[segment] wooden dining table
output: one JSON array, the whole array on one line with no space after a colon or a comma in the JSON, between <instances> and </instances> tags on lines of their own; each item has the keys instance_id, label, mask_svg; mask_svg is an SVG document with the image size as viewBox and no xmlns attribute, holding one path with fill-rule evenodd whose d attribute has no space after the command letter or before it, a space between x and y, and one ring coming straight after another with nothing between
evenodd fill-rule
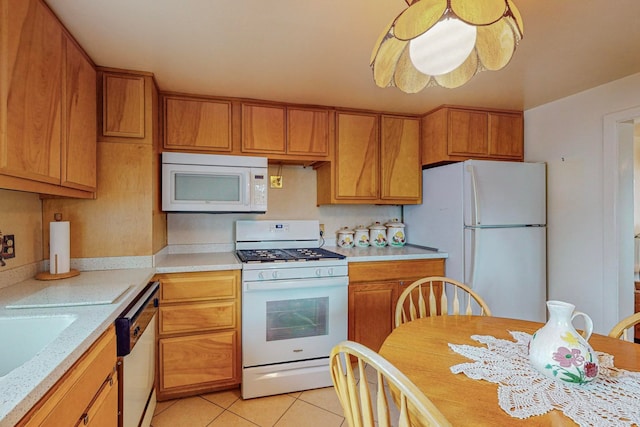
<instances>
[{"instance_id":1,"label":"wooden dining table","mask_svg":"<svg viewBox=\"0 0 640 427\"><path fill-rule=\"evenodd\" d=\"M449 344L483 345L472 339L471 335L488 335L498 338L514 341L509 331L518 331L532 334L544 324L530 321L484 316L434 316L415 320L401 325L392 331L378 352L407 376L436 406L454 426L576 426L574 422L557 409L545 414L524 419L513 418L500 408L498 401L498 385L484 380L471 379L464 374L453 374L450 369L454 365L473 361L449 349ZM614 367L633 371L640 371L640 345L593 333L589 342L595 350L614 355Z\"/></svg>"}]
</instances>

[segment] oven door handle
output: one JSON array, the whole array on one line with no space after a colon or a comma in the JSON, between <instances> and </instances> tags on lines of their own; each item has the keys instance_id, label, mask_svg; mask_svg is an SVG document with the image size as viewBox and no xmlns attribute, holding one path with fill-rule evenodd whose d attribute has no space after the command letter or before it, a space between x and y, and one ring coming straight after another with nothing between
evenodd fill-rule
<instances>
[{"instance_id":1,"label":"oven door handle","mask_svg":"<svg viewBox=\"0 0 640 427\"><path fill-rule=\"evenodd\" d=\"M343 276L339 277L333 277L321 278L305 279L277 280L244 282L243 285L244 292L256 292L278 290L306 289L313 288L342 287L348 286L349 281L348 276Z\"/></svg>"}]
</instances>

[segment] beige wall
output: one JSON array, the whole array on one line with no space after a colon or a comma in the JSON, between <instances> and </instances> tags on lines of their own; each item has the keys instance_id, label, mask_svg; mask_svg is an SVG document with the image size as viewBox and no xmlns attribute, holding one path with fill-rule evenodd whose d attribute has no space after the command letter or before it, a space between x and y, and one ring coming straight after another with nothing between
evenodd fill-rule
<instances>
[{"instance_id":1,"label":"beige wall","mask_svg":"<svg viewBox=\"0 0 640 427\"><path fill-rule=\"evenodd\" d=\"M42 203L38 194L0 189L0 231L4 234L13 234L15 238L15 258L6 260L6 266L0 267L0 271L16 268L43 260L42 229Z\"/></svg>"},{"instance_id":2,"label":"beige wall","mask_svg":"<svg viewBox=\"0 0 640 427\"><path fill-rule=\"evenodd\" d=\"M262 220L285 219L289 220L306 219L318 220L325 225L326 239L335 239L337 230L344 226L354 227L360 224L369 225L375 221L385 222L394 218L400 218L402 209L398 206L344 205L316 206L316 173L312 168L299 166L282 166L283 189L269 189L268 198L268 212L264 214L168 214L168 245L191 244L232 244L235 240L235 221L239 219ZM276 175L279 167L272 164L269 168L269 175Z\"/></svg>"}]
</instances>

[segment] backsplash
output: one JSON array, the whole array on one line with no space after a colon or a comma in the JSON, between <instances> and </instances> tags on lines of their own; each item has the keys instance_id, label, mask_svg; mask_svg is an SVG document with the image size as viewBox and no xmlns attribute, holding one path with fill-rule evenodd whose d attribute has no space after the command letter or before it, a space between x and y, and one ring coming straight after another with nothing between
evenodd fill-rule
<instances>
[{"instance_id":1,"label":"backsplash","mask_svg":"<svg viewBox=\"0 0 640 427\"><path fill-rule=\"evenodd\" d=\"M284 165L280 173L283 177L283 189L269 189L268 210L266 214L167 214L168 245L227 245L235 243L235 220L303 220L317 219L325 228L326 245L335 245L336 231L345 226L354 227L361 224L367 226L376 221L385 222L394 218L401 218L401 206L345 205L316 206L316 172L310 167ZM269 175L277 175L278 165L269 165Z\"/></svg>"}]
</instances>

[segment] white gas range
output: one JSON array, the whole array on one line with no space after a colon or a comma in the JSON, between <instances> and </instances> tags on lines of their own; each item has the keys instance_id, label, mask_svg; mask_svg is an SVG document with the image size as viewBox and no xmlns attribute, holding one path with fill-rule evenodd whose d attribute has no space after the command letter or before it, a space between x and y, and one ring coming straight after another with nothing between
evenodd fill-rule
<instances>
[{"instance_id":1,"label":"white gas range","mask_svg":"<svg viewBox=\"0 0 640 427\"><path fill-rule=\"evenodd\" d=\"M283 221L236 221L236 254L243 263L242 270L242 398L249 398L331 386L328 363L331 348L347 338L348 267L345 256L321 248L319 242L319 221L297 220Z\"/></svg>"}]
</instances>

